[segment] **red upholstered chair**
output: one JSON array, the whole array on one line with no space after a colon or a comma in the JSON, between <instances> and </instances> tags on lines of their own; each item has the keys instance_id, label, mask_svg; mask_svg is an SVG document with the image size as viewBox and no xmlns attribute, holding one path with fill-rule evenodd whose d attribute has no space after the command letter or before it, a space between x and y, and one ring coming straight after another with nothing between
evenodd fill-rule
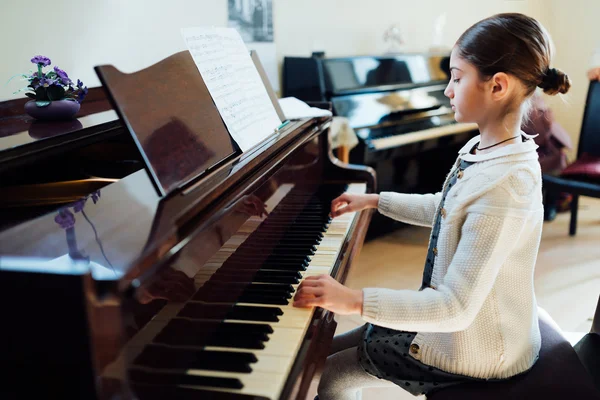
<instances>
[{"instance_id":1,"label":"red upholstered chair","mask_svg":"<svg viewBox=\"0 0 600 400\"><path fill-rule=\"evenodd\" d=\"M572 236L576 234L578 202L579 196L587 196L600 198L600 82L596 81L590 83L580 135L576 161L563 170L560 176L554 176L547 174L543 174L543 188L546 192L546 197L550 198L559 193L564 192L572 194L570 227L569 232Z\"/></svg>"}]
</instances>

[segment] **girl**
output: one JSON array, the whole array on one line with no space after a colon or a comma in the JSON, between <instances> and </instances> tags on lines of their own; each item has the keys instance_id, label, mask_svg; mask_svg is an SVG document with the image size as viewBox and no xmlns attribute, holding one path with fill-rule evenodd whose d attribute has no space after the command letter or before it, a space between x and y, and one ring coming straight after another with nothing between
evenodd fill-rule
<instances>
[{"instance_id":1,"label":"girl","mask_svg":"<svg viewBox=\"0 0 600 400\"><path fill-rule=\"evenodd\" d=\"M352 291L327 276L306 278L299 287L293 303L298 307L319 306L339 314L360 314L368 324L335 338L318 389L319 400L355 399L362 387L398 385L415 395L428 394L450 385L477 380L503 380L528 371L537 360L541 343L533 278L543 221L541 174L534 140L519 129L530 99L537 86L550 95L567 92L571 84L565 73L551 67L551 43L547 31L535 20L522 14L499 14L476 23L459 38L452 51L450 61L451 79L445 92L459 122L477 122L480 133L462 148L440 192L426 195L391 193L356 195L345 194L332 201L332 216L375 207L384 215L406 223L433 227L421 288L417 291L370 288Z\"/></svg>"}]
</instances>

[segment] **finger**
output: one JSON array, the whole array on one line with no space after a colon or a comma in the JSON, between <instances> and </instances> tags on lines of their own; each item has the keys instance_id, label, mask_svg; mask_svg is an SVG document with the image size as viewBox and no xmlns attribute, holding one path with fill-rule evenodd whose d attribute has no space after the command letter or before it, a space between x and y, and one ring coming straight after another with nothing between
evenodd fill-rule
<instances>
[{"instance_id":1,"label":"finger","mask_svg":"<svg viewBox=\"0 0 600 400\"><path fill-rule=\"evenodd\" d=\"M332 212L344 204L346 204L350 202L349 196L345 193L332 200L331 206L331 210Z\"/></svg>"},{"instance_id":2,"label":"finger","mask_svg":"<svg viewBox=\"0 0 600 400\"><path fill-rule=\"evenodd\" d=\"M312 281L325 279L325 278L329 276L325 274L321 274L317 275L311 275L304 278L303 283L308 281Z\"/></svg>"},{"instance_id":3,"label":"finger","mask_svg":"<svg viewBox=\"0 0 600 400\"><path fill-rule=\"evenodd\" d=\"M318 306L321 302L320 298L315 297L313 298L305 298L293 301L293 306L296 307L302 308L313 307Z\"/></svg>"},{"instance_id":4,"label":"finger","mask_svg":"<svg viewBox=\"0 0 600 400\"><path fill-rule=\"evenodd\" d=\"M331 216L334 218L338 217L344 214L352 211L352 208L348 205L344 207L331 212Z\"/></svg>"},{"instance_id":5,"label":"finger","mask_svg":"<svg viewBox=\"0 0 600 400\"><path fill-rule=\"evenodd\" d=\"M330 216L332 216L332 217L341 210L342 210L348 207L348 203L341 203L331 207Z\"/></svg>"},{"instance_id":6,"label":"finger","mask_svg":"<svg viewBox=\"0 0 600 400\"><path fill-rule=\"evenodd\" d=\"M314 297L318 297L323 295L324 291L322 288L314 287L307 287L299 289L298 289L296 293L295 298L300 298L308 296Z\"/></svg>"},{"instance_id":7,"label":"finger","mask_svg":"<svg viewBox=\"0 0 600 400\"><path fill-rule=\"evenodd\" d=\"M298 287L299 288L301 288L309 286L314 287L321 285L321 283L318 279L314 279L316 277L310 276L312 277L307 277L303 282L302 281ZM308 278L312 278L312 279L308 279Z\"/></svg>"}]
</instances>

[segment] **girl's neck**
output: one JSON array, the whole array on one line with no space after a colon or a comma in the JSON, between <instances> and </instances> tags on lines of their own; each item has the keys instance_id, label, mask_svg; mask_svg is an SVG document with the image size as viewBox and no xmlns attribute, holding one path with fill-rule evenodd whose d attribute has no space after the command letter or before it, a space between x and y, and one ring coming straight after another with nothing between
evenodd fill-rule
<instances>
[{"instance_id":1,"label":"girl's neck","mask_svg":"<svg viewBox=\"0 0 600 400\"><path fill-rule=\"evenodd\" d=\"M484 154L505 146L516 143L520 140L521 124L521 115L509 114L503 118L493 121L486 121L478 124L481 136L480 144L477 146L481 149L494 145L505 140L505 142L486 150L477 150L477 153ZM508 140L506 139L513 138L515 139Z\"/></svg>"}]
</instances>

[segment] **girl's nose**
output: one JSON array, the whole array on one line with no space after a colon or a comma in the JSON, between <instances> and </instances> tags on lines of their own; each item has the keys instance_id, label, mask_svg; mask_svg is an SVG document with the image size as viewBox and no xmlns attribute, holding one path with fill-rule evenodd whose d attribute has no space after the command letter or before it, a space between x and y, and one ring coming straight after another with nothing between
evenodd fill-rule
<instances>
[{"instance_id":1,"label":"girl's nose","mask_svg":"<svg viewBox=\"0 0 600 400\"><path fill-rule=\"evenodd\" d=\"M447 86L444 92L444 95L449 98L453 98L453 91L451 87L451 81Z\"/></svg>"}]
</instances>

